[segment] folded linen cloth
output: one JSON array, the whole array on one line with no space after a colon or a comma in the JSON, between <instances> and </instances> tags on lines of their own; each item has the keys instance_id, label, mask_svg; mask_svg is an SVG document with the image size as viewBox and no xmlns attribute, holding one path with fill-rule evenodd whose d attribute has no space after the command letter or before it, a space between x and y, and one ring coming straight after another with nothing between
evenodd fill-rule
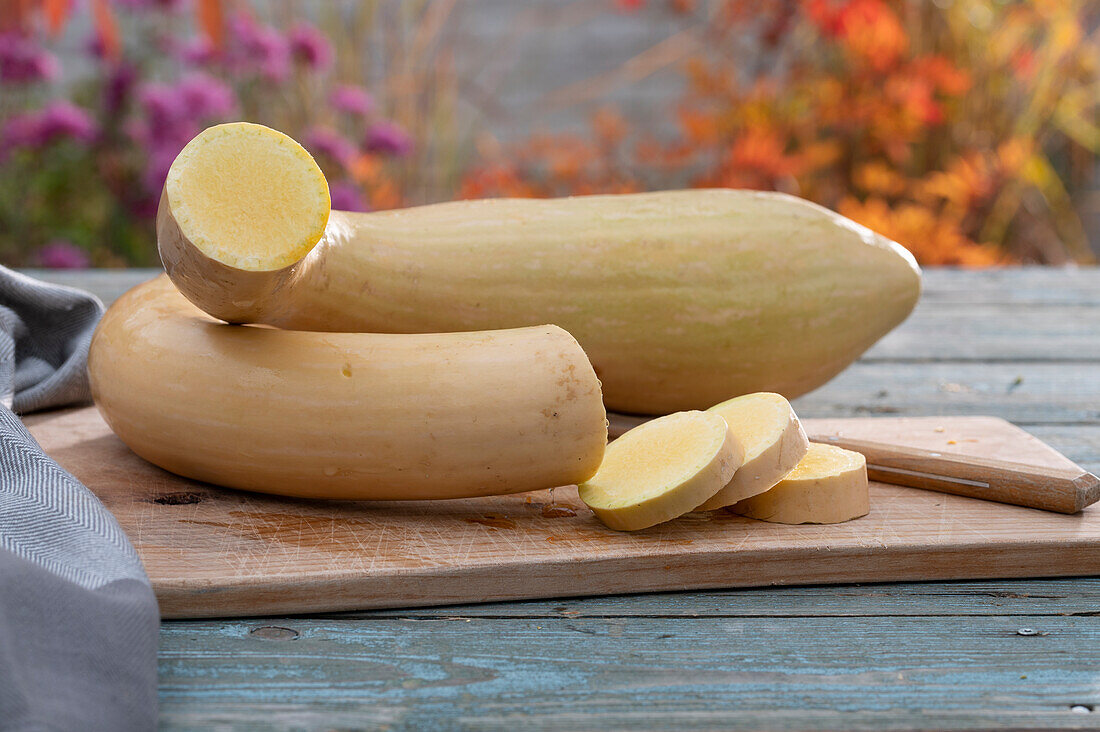
<instances>
[{"instance_id":1,"label":"folded linen cloth","mask_svg":"<svg viewBox=\"0 0 1100 732\"><path fill-rule=\"evenodd\" d=\"M88 489L45 454L10 408L19 413L86 402L91 398L86 373L87 347L104 307L91 293L45 283L0 266L0 728L16 730L141 730L155 728L157 719L156 656L159 616L156 601L139 558L116 521Z\"/></svg>"}]
</instances>

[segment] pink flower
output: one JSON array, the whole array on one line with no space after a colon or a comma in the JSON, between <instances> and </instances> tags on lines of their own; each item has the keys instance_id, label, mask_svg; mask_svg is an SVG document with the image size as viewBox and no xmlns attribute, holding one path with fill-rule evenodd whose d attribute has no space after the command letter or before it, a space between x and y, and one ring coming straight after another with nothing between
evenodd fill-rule
<instances>
[{"instance_id":1,"label":"pink flower","mask_svg":"<svg viewBox=\"0 0 1100 732\"><path fill-rule=\"evenodd\" d=\"M192 73L185 77L176 88L189 116L193 119L209 119L225 117L235 111L237 102L234 92L228 85L209 75L201 73Z\"/></svg>"},{"instance_id":2,"label":"pink flower","mask_svg":"<svg viewBox=\"0 0 1100 732\"><path fill-rule=\"evenodd\" d=\"M35 264L42 267L54 269L84 269L89 267L91 263L89 255L84 250L65 240L57 239L38 249L34 256Z\"/></svg>"},{"instance_id":3,"label":"pink flower","mask_svg":"<svg viewBox=\"0 0 1100 732\"><path fill-rule=\"evenodd\" d=\"M258 32L251 44L251 51L258 61L260 73L265 77L274 81L281 81L287 77L289 70L289 49L285 39L272 27L263 27Z\"/></svg>"},{"instance_id":4,"label":"pink flower","mask_svg":"<svg viewBox=\"0 0 1100 732\"><path fill-rule=\"evenodd\" d=\"M192 65L202 65L213 61L216 56L216 49L206 36L196 36L179 44L175 48L176 52L183 61Z\"/></svg>"},{"instance_id":5,"label":"pink flower","mask_svg":"<svg viewBox=\"0 0 1100 732\"><path fill-rule=\"evenodd\" d=\"M0 160L2 160L10 150L23 147L38 147L45 144L41 131L41 113L31 113L13 115L6 123L0 133Z\"/></svg>"},{"instance_id":6,"label":"pink flower","mask_svg":"<svg viewBox=\"0 0 1100 732\"><path fill-rule=\"evenodd\" d=\"M149 132L155 137L178 136L171 134L183 127L189 131L196 128L200 123L226 117L236 110L236 99L232 90L222 82L206 74L191 73L175 85L153 83L143 84L139 91L139 99L149 123Z\"/></svg>"},{"instance_id":7,"label":"pink flower","mask_svg":"<svg viewBox=\"0 0 1100 732\"><path fill-rule=\"evenodd\" d=\"M314 26L303 23L298 23L291 28L288 34L290 50L295 60L315 71L324 71L331 67L334 55L333 49L327 38Z\"/></svg>"},{"instance_id":8,"label":"pink flower","mask_svg":"<svg viewBox=\"0 0 1100 732\"><path fill-rule=\"evenodd\" d=\"M182 98L176 89L166 84L154 83L148 83L141 86L138 93L140 103L149 123L151 133L161 135L165 132L175 127L188 116Z\"/></svg>"},{"instance_id":9,"label":"pink flower","mask_svg":"<svg viewBox=\"0 0 1100 732\"><path fill-rule=\"evenodd\" d=\"M332 48L317 29L304 24L297 24L286 38L274 27L259 23L249 12L236 12L228 17L226 44L223 48L215 48L206 37L198 36L173 44L171 51L186 64L194 66L217 65L221 71L247 76L256 75L272 81L282 81L290 74L292 58L319 70L331 65L333 58Z\"/></svg>"},{"instance_id":10,"label":"pink flower","mask_svg":"<svg viewBox=\"0 0 1100 732\"><path fill-rule=\"evenodd\" d=\"M159 195L169 168L181 149L209 122L224 118L235 111L237 101L232 90L225 84L209 75L197 72L188 75L175 85L151 83L142 85L138 95L145 118L127 125L127 132L133 140L147 151L145 170L142 176L142 185L149 197Z\"/></svg>"},{"instance_id":11,"label":"pink flower","mask_svg":"<svg viewBox=\"0 0 1100 732\"><path fill-rule=\"evenodd\" d=\"M341 84L334 87L330 95L330 103L339 111L354 115L366 116L372 112L375 106L374 101L370 94L360 86Z\"/></svg>"},{"instance_id":12,"label":"pink flower","mask_svg":"<svg viewBox=\"0 0 1100 732\"><path fill-rule=\"evenodd\" d=\"M141 179L143 188L152 201L160 194L169 170L176 157L193 135L186 139L172 138L154 139L151 143L145 169L142 174Z\"/></svg>"},{"instance_id":13,"label":"pink flower","mask_svg":"<svg viewBox=\"0 0 1100 732\"><path fill-rule=\"evenodd\" d=\"M413 149L413 141L404 130L392 122L379 122L368 131L363 144L365 149L369 151L400 156L408 155Z\"/></svg>"},{"instance_id":14,"label":"pink flower","mask_svg":"<svg viewBox=\"0 0 1100 732\"><path fill-rule=\"evenodd\" d=\"M180 151L210 119L225 116L235 108L235 100L230 90L219 82L202 74L193 74L174 86L151 84L144 85L139 95L145 119L130 126L128 131L133 139L147 150L145 169L142 175L142 187L151 198L159 195L169 168Z\"/></svg>"},{"instance_id":15,"label":"pink flower","mask_svg":"<svg viewBox=\"0 0 1100 732\"><path fill-rule=\"evenodd\" d=\"M47 138L70 137L84 143L92 142L98 134L96 123L88 113L82 109L65 100L58 100L50 104L44 109L42 117L42 128Z\"/></svg>"},{"instance_id":16,"label":"pink flower","mask_svg":"<svg viewBox=\"0 0 1100 732\"><path fill-rule=\"evenodd\" d=\"M52 102L41 110L13 116L8 121L0 135L0 154L4 154L13 149L22 147L34 149L43 147L59 139L69 138L82 143L88 143L94 140L98 133L96 124L87 112L67 101L61 100Z\"/></svg>"},{"instance_id":17,"label":"pink flower","mask_svg":"<svg viewBox=\"0 0 1100 732\"><path fill-rule=\"evenodd\" d=\"M102 60L106 59L107 55L106 49L102 40L98 33L93 33L86 38L82 49L89 55Z\"/></svg>"},{"instance_id":18,"label":"pink flower","mask_svg":"<svg viewBox=\"0 0 1100 732\"><path fill-rule=\"evenodd\" d=\"M238 13L229 19L230 36L238 42L239 48L230 50L230 65L247 70L258 70L261 75L273 81L282 81L289 73L290 50L286 39L273 27L259 24L250 16L244 13Z\"/></svg>"},{"instance_id":19,"label":"pink flower","mask_svg":"<svg viewBox=\"0 0 1100 732\"><path fill-rule=\"evenodd\" d=\"M370 210L363 198L360 188L354 184L349 182L330 183L330 196L332 208L337 210L362 212Z\"/></svg>"},{"instance_id":20,"label":"pink flower","mask_svg":"<svg viewBox=\"0 0 1100 732\"><path fill-rule=\"evenodd\" d=\"M331 128L317 126L309 129L304 138L304 146L312 153L327 156L345 168L351 165L357 154L357 150L353 144Z\"/></svg>"},{"instance_id":21,"label":"pink flower","mask_svg":"<svg viewBox=\"0 0 1100 732\"><path fill-rule=\"evenodd\" d=\"M27 83L57 78L61 67L56 58L29 38L13 32L0 33L0 81L19 83Z\"/></svg>"},{"instance_id":22,"label":"pink flower","mask_svg":"<svg viewBox=\"0 0 1100 732\"><path fill-rule=\"evenodd\" d=\"M87 112L66 100L59 100L50 103L43 111L41 121L43 134L47 140L55 140L59 138L72 138L79 142L89 142L94 141L99 133L96 123Z\"/></svg>"},{"instance_id":23,"label":"pink flower","mask_svg":"<svg viewBox=\"0 0 1100 732\"><path fill-rule=\"evenodd\" d=\"M103 107L110 116L124 110L128 103L135 83L137 79L137 71L132 65L121 63L110 69L103 91Z\"/></svg>"}]
</instances>

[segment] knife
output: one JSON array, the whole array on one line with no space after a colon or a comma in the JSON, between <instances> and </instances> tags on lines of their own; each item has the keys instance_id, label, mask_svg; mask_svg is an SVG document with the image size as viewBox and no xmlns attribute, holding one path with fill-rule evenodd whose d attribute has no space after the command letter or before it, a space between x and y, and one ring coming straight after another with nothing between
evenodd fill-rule
<instances>
[{"instance_id":1,"label":"knife","mask_svg":"<svg viewBox=\"0 0 1100 732\"><path fill-rule=\"evenodd\" d=\"M919 488L1068 514L1075 513L1100 500L1100 478L1076 466L1071 469L1051 468L848 438L832 435L810 435L810 441L834 445L863 454L867 461L868 478L880 482Z\"/></svg>"}]
</instances>

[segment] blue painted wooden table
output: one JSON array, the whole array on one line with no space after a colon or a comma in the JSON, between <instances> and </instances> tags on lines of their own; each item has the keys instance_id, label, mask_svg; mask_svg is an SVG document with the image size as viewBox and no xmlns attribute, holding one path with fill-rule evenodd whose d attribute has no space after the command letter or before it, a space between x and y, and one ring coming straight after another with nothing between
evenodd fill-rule
<instances>
[{"instance_id":1,"label":"blue painted wooden table","mask_svg":"<svg viewBox=\"0 0 1100 732\"><path fill-rule=\"evenodd\" d=\"M645 595L314 616L163 623L161 653L161 715L164 728L387 729L585 729L600 728L859 729L1100 728L1100 579L1030 580L815 587ZM1028 270L984 272L929 271L925 296L913 317L832 383L795 403L803 416L991 414L1015 421L1090 470L1100 472L1100 270ZM98 292L108 301L149 272L35 273Z\"/></svg>"}]
</instances>

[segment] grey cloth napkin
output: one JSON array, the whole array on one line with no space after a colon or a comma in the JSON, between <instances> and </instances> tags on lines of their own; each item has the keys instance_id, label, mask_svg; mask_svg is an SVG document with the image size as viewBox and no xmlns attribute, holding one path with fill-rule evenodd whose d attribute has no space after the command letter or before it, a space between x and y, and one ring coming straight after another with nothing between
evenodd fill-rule
<instances>
[{"instance_id":1,"label":"grey cloth napkin","mask_svg":"<svg viewBox=\"0 0 1100 732\"><path fill-rule=\"evenodd\" d=\"M104 306L92 295L75 289L47 284L0 266L0 730L146 730L157 726L157 680L156 657L159 622L158 606L139 558L116 521L88 489L46 455L9 407L20 413L89 401L90 397L86 371L87 348Z\"/></svg>"}]
</instances>

